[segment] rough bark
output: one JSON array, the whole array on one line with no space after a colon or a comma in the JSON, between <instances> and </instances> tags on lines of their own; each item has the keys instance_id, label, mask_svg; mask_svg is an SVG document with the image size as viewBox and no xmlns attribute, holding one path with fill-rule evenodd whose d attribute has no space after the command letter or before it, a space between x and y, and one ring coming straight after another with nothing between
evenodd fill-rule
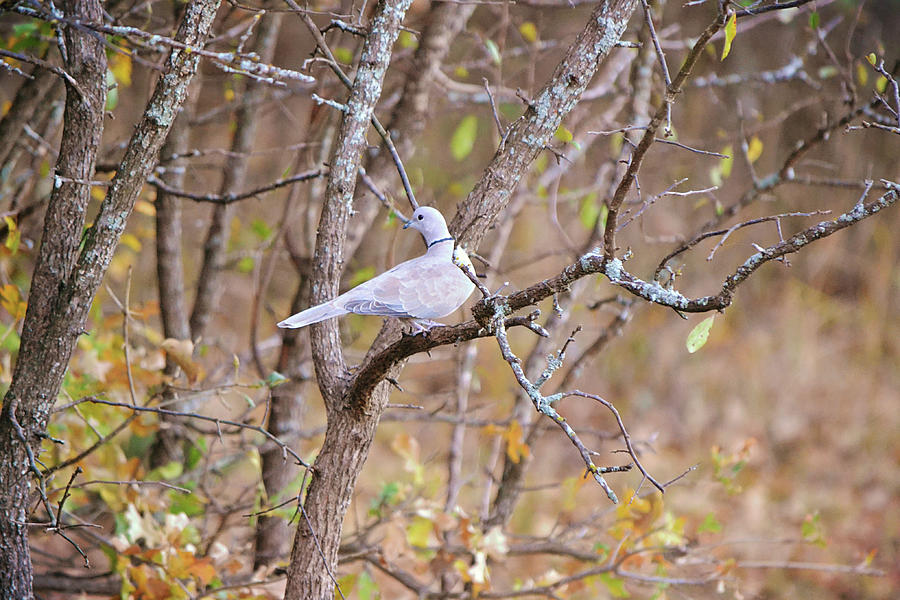
<instances>
[{"instance_id":1,"label":"rough bark","mask_svg":"<svg viewBox=\"0 0 900 600\"><path fill-rule=\"evenodd\" d=\"M370 352L356 376L348 382L336 326L333 322L313 325L311 332L313 352L318 380L329 412L325 442L315 464L316 474L309 488L305 505L306 511L295 540L288 580L288 598L324 598L333 595L334 556L342 519L390 389L382 378L397 373L402 356L388 356L390 350ZM474 248L507 201L523 172L541 150L574 105L595 72L596 67L620 37L635 6L634 0L612 0L599 6L546 87L512 129L482 179L456 216L454 231L463 232L462 241ZM342 130L320 224L315 258L312 303L323 302L337 293L345 229L356 179L346 158L358 156L353 140L362 141L370 113L362 112L354 104L361 77L369 76L365 51ZM386 337L384 329L372 348L380 348ZM376 20L367 44L379 33Z\"/></svg>"},{"instance_id":2,"label":"rough bark","mask_svg":"<svg viewBox=\"0 0 900 600\"><path fill-rule=\"evenodd\" d=\"M285 598L289 600L312 599L331 599L334 594L334 575L343 520L358 476L367 455L378 420L387 398L387 388L382 384L380 393L372 394L370 409L347 409L342 397L345 385L346 368L336 324L333 320L315 325L311 329L312 346L316 372L326 405L328 420L325 440L314 467L316 473L309 487L291 556ZM317 304L337 295L343 264L344 241L352 206L357 174L366 141L366 133L377 101L381 94L384 78L402 19L411 2L407 0L382 0L376 6L347 105L331 164L313 262L311 302Z\"/></svg>"},{"instance_id":3,"label":"rough bark","mask_svg":"<svg viewBox=\"0 0 900 600\"><path fill-rule=\"evenodd\" d=\"M407 159L414 154L416 141L422 132L430 107L435 77L444 61L454 38L463 28L474 10L474 5L459 6L442 2L433 4L400 100L394 110L388 130L399 134L394 142L399 155ZM287 443L295 436L305 408L302 397L304 384L300 381L273 388L268 430ZM285 554L289 547L290 540L287 527L281 518L261 517L257 526L255 565L259 566ZM297 467L284 461L280 449L274 447L261 454L264 485L269 494L280 493L294 478ZM359 209L349 227L345 248L345 256L352 256L382 209L381 203L372 200L359 204ZM303 376L296 372L302 355L308 352L308 345L300 342L294 332L286 331L278 371L294 379ZM366 170L378 189L389 189L390 183L396 179L396 167L385 147L381 146L380 151L369 160ZM307 299L309 285L305 285L306 291L298 293L295 299ZM296 302L292 312L300 311L304 307ZM356 194L358 201L362 193L358 190Z\"/></svg>"},{"instance_id":4,"label":"rough bark","mask_svg":"<svg viewBox=\"0 0 900 600\"><path fill-rule=\"evenodd\" d=\"M61 283L69 280L78 256L78 247L91 187L77 181L91 180L102 131L106 93L105 86L106 59L102 43L94 37L67 27L63 34L69 57L65 68L78 83L82 96L70 86L67 91L64 128L56 171L57 182L49 200L41 246L34 272L26 317L24 322L19 355L10 387L4 399L0 425L0 585L4 598L32 598L32 567L27 538L28 509L30 502L32 472L26 444L35 455L41 446L37 434L45 431L50 409L58 391L82 323L65 321L66 304ZM63 5L66 16L97 23L102 16L99 0L72 0Z\"/></svg>"},{"instance_id":5,"label":"rough bark","mask_svg":"<svg viewBox=\"0 0 900 600\"><path fill-rule=\"evenodd\" d=\"M101 38L73 27L64 29L68 60L65 68L77 81L81 93L68 89L64 130L56 172L56 185L49 201L42 240L31 288L18 357L0 417L0 557L0 587L7 598L33 598L32 573L25 526L32 474L26 450L37 451L73 349L84 327L88 311L120 238L134 203L174 117L185 96L187 84L195 72L199 57L192 53L175 50L169 56L165 70L134 133L92 228L81 240L90 186L83 182L91 180L101 135L106 93L106 58ZM219 1L191 2L176 38L191 45L201 43L207 36ZM101 21L102 9L97 0L71 0L63 6L68 17L89 23Z\"/></svg>"}]
</instances>

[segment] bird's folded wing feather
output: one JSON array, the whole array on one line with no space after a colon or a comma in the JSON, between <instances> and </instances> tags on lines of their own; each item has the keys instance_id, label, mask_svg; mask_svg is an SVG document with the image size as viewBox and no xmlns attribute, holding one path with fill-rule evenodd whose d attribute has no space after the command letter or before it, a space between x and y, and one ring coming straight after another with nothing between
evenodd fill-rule
<instances>
[{"instance_id":1,"label":"bird's folded wing feather","mask_svg":"<svg viewBox=\"0 0 900 600\"><path fill-rule=\"evenodd\" d=\"M454 280L447 276L449 269L450 275L455 274L455 268L452 264L442 265L430 260L414 259L399 265L377 277L364 283L347 293L341 303L342 307L349 312L360 314L394 317L423 318L435 318L444 316L456 308L458 302L448 309L448 299L451 304L456 295L449 287L454 284Z\"/></svg>"}]
</instances>

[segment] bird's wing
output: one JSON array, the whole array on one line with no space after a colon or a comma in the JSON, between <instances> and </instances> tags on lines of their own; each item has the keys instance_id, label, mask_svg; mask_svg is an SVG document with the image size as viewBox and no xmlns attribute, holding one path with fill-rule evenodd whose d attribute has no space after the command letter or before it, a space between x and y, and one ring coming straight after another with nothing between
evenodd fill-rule
<instances>
[{"instance_id":1,"label":"bird's wing","mask_svg":"<svg viewBox=\"0 0 900 600\"><path fill-rule=\"evenodd\" d=\"M404 295L401 291L408 283L412 279L417 277L416 258L400 264L386 272L348 291L339 299L342 307L349 312L359 314L392 317L411 317L403 301Z\"/></svg>"},{"instance_id":2,"label":"bird's wing","mask_svg":"<svg viewBox=\"0 0 900 600\"><path fill-rule=\"evenodd\" d=\"M470 294L474 286L460 270L449 261L438 260L424 256L407 261L345 293L334 302L345 310L358 314L426 319L440 318L449 314L458 308Z\"/></svg>"}]
</instances>

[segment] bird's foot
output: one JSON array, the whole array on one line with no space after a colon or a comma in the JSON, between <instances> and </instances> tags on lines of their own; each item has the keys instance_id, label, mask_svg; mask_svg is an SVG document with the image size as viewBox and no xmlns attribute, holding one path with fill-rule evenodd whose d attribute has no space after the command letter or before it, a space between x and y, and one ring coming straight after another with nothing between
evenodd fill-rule
<instances>
[{"instance_id":1,"label":"bird's foot","mask_svg":"<svg viewBox=\"0 0 900 600\"><path fill-rule=\"evenodd\" d=\"M428 319L410 319L408 322L410 326L410 330L408 332L404 332L405 335L414 336L420 335L427 336L429 331L433 328L441 326L444 324Z\"/></svg>"}]
</instances>

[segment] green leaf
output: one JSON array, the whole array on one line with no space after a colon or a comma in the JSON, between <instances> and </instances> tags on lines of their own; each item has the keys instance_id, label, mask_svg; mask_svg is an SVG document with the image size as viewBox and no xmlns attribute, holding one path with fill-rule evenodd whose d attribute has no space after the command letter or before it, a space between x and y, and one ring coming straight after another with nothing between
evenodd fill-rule
<instances>
[{"instance_id":1,"label":"green leaf","mask_svg":"<svg viewBox=\"0 0 900 600\"><path fill-rule=\"evenodd\" d=\"M579 219L583 227L587 230L592 230L596 224L598 218L600 214L600 208L596 201L597 195L596 193L591 193L582 200L579 215Z\"/></svg>"},{"instance_id":2,"label":"green leaf","mask_svg":"<svg viewBox=\"0 0 900 600\"><path fill-rule=\"evenodd\" d=\"M345 47L340 46L333 49L333 53L338 62L345 64L351 64L353 61L353 53L350 49Z\"/></svg>"},{"instance_id":3,"label":"green leaf","mask_svg":"<svg viewBox=\"0 0 900 600\"><path fill-rule=\"evenodd\" d=\"M186 494L176 490L170 490L169 495L170 502L168 509L171 514L183 513L190 517L202 515L206 510L206 501L199 495L195 493Z\"/></svg>"},{"instance_id":4,"label":"green leaf","mask_svg":"<svg viewBox=\"0 0 900 600\"><path fill-rule=\"evenodd\" d=\"M241 258L237 264L237 270L242 273L249 273L253 271L255 264L253 257L247 256Z\"/></svg>"},{"instance_id":5,"label":"green leaf","mask_svg":"<svg viewBox=\"0 0 900 600\"><path fill-rule=\"evenodd\" d=\"M118 103L118 90L117 88L118 84L114 75L109 69L106 73L107 93L105 110L109 111L113 111L116 107Z\"/></svg>"},{"instance_id":6,"label":"green leaf","mask_svg":"<svg viewBox=\"0 0 900 600\"><path fill-rule=\"evenodd\" d=\"M818 29L820 21L820 14L816 11L810 12L809 20L809 24L810 28L814 29Z\"/></svg>"},{"instance_id":7,"label":"green leaf","mask_svg":"<svg viewBox=\"0 0 900 600\"><path fill-rule=\"evenodd\" d=\"M410 48L414 49L418 47L418 41L415 36L410 32L405 30L400 32L398 40L399 43L402 48Z\"/></svg>"},{"instance_id":8,"label":"green leaf","mask_svg":"<svg viewBox=\"0 0 900 600\"><path fill-rule=\"evenodd\" d=\"M185 452L185 470L189 471L195 468L206 453L206 438L200 437L195 440L190 440L190 444Z\"/></svg>"},{"instance_id":9,"label":"green leaf","mask_svg":"<svg viewBox=\"0 0 900 600\"><path fill-rule=\"evenodd\" d=\"M686 346L689 353L694 353L705 345L708 339L709 333L714 321L715 316L710 316L702 321L692 329L686 340Z\"/></svg>"},{"instance_id":10,"label":"green leaf","mask_svg":"<svg viewBox=\"0 0 900 600\"><path fill-rule=\"evenodd\" d=\"M821 522L820 514L816 511L815 513L806 515L801 527L801 532L803 539L820 547L827 547L827 541L824 534L824 529Z\"/></svg>"},{"instance_id":11,"label":"green leaf","mask_svg":"<svg viewBox=\"0 0 900 600\"><path fill-rule=\"evenodd\" d=\"M866 58L869 63L873 66L875 66L877 59L876 55L873 53L869 53Z\"/></svg>"},{"instance_id":12,"label":"green leaf","mask_svg":"<svg viewBox=\"0 0 900 600\"><path fill-rule=\"evenodd\" d=\"M719 533L722 529L722 525L716 518L713 513L708 513L703 522L699 526L697 530L698 533L703 533L707 532L714 533Z\"/></svg>"},{"instance_id":13,"label":"green leaf","mask_svg":"<svg viewBox=\"0 0 900 600\"><path fill-rule=\"evenodd\" d=\"M24 36L29 35L36 34L38 27L38 21L32 21L26 23L16 24L11 27L15 36Z\"/></svg>"},{"instance_id":14,"label":"green leaf","mask_svg":"<svg viewBox=\"0 0 900 600\"><path fill-rule=\"evenodd\" d=\"M732 44L736 36L736 13L732 12L725 26L725 42L720 60L724 61L731 51Z\"/></svg>"},{"instance_id":15,"label":"green leaf","mask_svg":"<svg viewBox=\"0 0 900 600\"><path fill-rule=\"evenodd\" d=\"M370 503L369 508L369 514L373 516L379 516L383 507L394 505L400 498L400 485L396 482L392 481L384 483L377 498L373 499Z\"/></svg>"},{"instance_id":16,"label":"green leaf","mask_svg":"<svg viewBox=\"0 0 900 600\"><path fill-rule=\"evenodd\" d=\"M501 64L502 60L498 45L492 40L486 40L485 45L489 55L493 63L498 66Z\"/></svg>"},{"instance_id":17,"label":"green leaf","mask_svg":"<svg viewBox=\"0 0 900 600\"><path fill-rule=\"evenodd\" d=\"M362 571L359 575L356 588L358 600L375 600L380 598L380 591L377 584L368 572L369 571Z\"/></svg>"},{"instance_id":18,"label":"green leaf","mask_svg":"<svg viewBox=\"0 0 900 600\"><path fill-rule=\"evenodd\" d=\"M272 234L272 230L264 220L257 218L251 222L250 228L252 232L263 241L268 240Z\"/></svg>"},{"instance_id":19,"label":"green leaf","mask_svg":"<svg viewBox=\"0 0 900 600\"><path fill-rule=\"evenodd\" d=\"M610 573L600 573L600 579L605 585L614 599L615 598L626 598L631 596L625 587L623 580Z\"/></svg>"},{"instance_id":20,"label":"green leaf","mask_svg":"<svg viewBox=\"0 0 900 600\"><path fill-rule=\"evenodd\" d=\"M838 73L838 69L832 65L825 65L819 69L817 74L820 79L828 79L834 76Z\"/></svg>"},{"instance_id":21,"label":"green leaf","mask_svg":"<svg viewBox=\"0 0 900 600\"><path fill-rule=\"evenodd\" d=\"M462 120L452 135L450 145L451 153L456 161L461 161L467 157L473 150L477 134L478 121L476 116L472 115L466 115Z\"/></svg>"},{"instance_id":22,"label":"green leaf","mask_svg":"<svg viewBox=\"0 0 900 600\"><path fill-rule=\"evenodd\" d=\"M170 461L170 462L154 469L148 474L147 479L150 480L170 480L175 479L181 475L183 471L183 466L181 462L175 461Z\"/></svg>"},{"instance_id":23,"label":"green leaf","mask_svg":"<svg viewBox=\"0 0 900 600\"><path fill-rule=\"evenodd\" d=\"M265 381L267 386L274 387L282 384L287 382L288 380L285 376L277 371L274 371L268 375Z\"/></svg>"}]
</instances>

